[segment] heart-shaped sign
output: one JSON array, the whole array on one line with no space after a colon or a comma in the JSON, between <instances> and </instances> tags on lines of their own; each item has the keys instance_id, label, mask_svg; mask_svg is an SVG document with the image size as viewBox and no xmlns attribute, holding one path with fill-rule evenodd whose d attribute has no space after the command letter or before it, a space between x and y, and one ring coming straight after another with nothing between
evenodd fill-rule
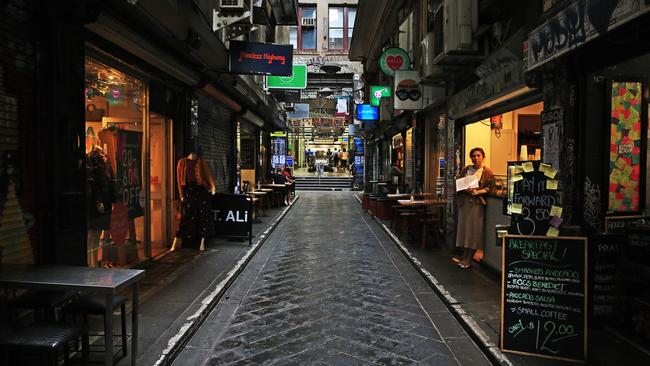
<instances>
[{"instance_id":1,"label":"heart-shaped sign","mask_svg":"<svg viewBox=\"0 0 650 366\"><path fill-rule=\"evenodd\" d=\"M403 58L399 55L394 55L396 56L391 55L386 58L386 62L390 69L394 70L399 70L400 68L403 64Z\"/></svg>"}]
</instances>

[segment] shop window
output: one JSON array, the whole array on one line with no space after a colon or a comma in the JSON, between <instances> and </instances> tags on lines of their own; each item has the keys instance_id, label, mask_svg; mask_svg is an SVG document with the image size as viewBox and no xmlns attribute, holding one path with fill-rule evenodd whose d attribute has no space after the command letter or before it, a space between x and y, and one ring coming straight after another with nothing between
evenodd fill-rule
<instances>
[{"instance_id":1,"label":"shop window","mask_svg":"<svg viewBox=\"0 0 650 366\"><path fill-rule=\"evenodd\" d=\"M640 183L643 172L641 162L642 135L642 106L643 86L641 82L628 82L612 81L610 87L610 111L611 115L610 130L609 178L608 211L617 212L632 212L640 210Z\"/></svg>"},{"instance_id":2,"label":"shop window","mask_svg":"<svg viewBox=\"0 0 650 366\"><path fill-rule=\"evenodd\" d=\"M124 267L145 257L145 189L143 181L144 175L144 132L143 109L146 104L144 83L140 80L108 66L93 59L87 58L85 64L85 95L86 117L85 129L86 133L87 201L88 229L87 238L89 266Z\"/></svg>"},{"instance_id":3,"label":"shop window","mask_svg":"<svg viewBox=\"0 0 650 366\"><path fill-rule=\"evenodd\" d=\"M497 115L466 125L464 133L465 139L463 158L464 165L470 164L469 151L476 146L484 149L486 153L484 163L494 171L497 182L494 193L501 194L505 193L507 169L507 162L521 160L542 160L542 139L541 114L544 104L540 102Z\"/></svg>"}]
</instances>

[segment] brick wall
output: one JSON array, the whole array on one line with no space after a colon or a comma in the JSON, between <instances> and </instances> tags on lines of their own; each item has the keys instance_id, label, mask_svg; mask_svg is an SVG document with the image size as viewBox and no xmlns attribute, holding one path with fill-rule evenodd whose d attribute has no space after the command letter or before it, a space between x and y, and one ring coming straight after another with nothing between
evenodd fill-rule
<instances>
[{"instance_id":1,"label":"brick wall","mask_svg":"<svg viewBox=\"0 0 650 366\"><path fill-rule=\"evenodd\" d=\"M33 136L31 132L35 114L35 75L36 63L33 27L35 17L26 0L8 0L0 3L0 79L0 263L30 263L34 261L35 251L33 247L34 227L34 172L32 147Z\"/></svg>"},{"instance_id":2,"label":"brick wall","mask_svg":"<svg viewBox=\"0 0 650 366\"><path fill-rule=\"evenodd\" d=\"M215 179L217 190L218 192L231 193L229 188L233 187L234 178L231 173L234 160L232 154L234 141L233 134L236 127L231 120L231 111L209 97L201 93L196 93L195 98L199 101L198 144L202 152L203 157L207 162Z\"/></svg>"}]
</instances>

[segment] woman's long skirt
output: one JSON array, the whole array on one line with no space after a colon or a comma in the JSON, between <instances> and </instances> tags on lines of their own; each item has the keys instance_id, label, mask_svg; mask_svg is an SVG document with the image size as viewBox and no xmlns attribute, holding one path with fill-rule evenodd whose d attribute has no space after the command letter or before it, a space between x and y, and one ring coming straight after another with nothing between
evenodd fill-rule
<instances>
[{"instance_id":1,"label":"woman's long skirt","mask_svg":"<svg viewBox=\"0 0 650 366\"><path fill-rule=\"evenodd\" d=\"M462 194L457 197L459 201L458 225L457 227L456 246L471 249L482 249L483 246L484 236L485 206L477 204L472 196L464 194Z\"/></svg>"}]
</instances>

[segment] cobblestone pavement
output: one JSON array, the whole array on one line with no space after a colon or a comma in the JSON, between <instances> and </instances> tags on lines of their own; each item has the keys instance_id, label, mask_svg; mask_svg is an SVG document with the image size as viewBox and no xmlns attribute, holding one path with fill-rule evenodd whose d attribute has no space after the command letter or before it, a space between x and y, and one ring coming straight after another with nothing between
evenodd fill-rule
<instances>
[{"instance_id":1,"label":"cobblestone pavement","mask_svg":"<svg viewBox=\"0 0 650 366\"><path fill-rule=\"evenodd\" d=\"M425 365L489 365L489 362L407 260L397 251L367 214L361 212L351 193L344 192L322 193L303 193L295 206L251 261L177 359L174 365L384 365L420 364Z\"/></svg>"}]
</instances>

